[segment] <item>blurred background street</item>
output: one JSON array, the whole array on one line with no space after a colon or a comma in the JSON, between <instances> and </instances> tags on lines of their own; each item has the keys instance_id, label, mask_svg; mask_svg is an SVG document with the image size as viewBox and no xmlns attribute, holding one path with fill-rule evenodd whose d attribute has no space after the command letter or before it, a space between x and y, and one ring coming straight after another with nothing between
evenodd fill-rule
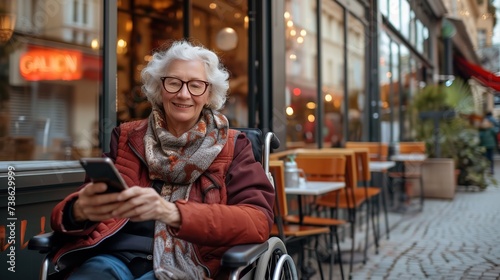
<instances>
[{"instance_id":1,"label":"blurred background street","mask_svg":"<svg viewBox=\"0 0 500 280\"><path fill-rule=\"evenodd\" d=\"M426 199L423 212L403 215L391 213L390 218L391 226L390 239L383 235L380 241L379 253L375 254L373 242L368 253L368 260L365 266L361 263L355 264L352 279L484 279L500 279L500 214L500 187L491 185L484 192L472 188L458 187L454 200ZM500 183L500 157L496 155L495 178ZM340 279L339 268L336 264L334 279ZM363 239L364 235L361 231L357 236L358 241ZM323 269L327 278L328 265L324 264ZM344 271L347 280L348 265L344 265ZM318 272L312 279L320 279Z\"/></svg>"}]
</instances>

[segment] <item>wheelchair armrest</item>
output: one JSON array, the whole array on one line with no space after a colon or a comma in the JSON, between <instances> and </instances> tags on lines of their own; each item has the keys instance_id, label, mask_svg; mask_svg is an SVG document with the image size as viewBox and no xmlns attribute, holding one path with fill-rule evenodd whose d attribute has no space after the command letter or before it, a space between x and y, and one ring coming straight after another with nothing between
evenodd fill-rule
<instances>
[{"instance_id":1,"label":"wheelchair armrest","mask_svg":"<svg viewBox=\"0 0 500 280\"><path fill-rule=\"evenodd\" d=\"M222 257L221 263L222 267L235 268L249 265L256 261L261 255L267 251L269 246L268 241L260 244L247 244L234 246L226 251Z\"/></svg>"},{"instance_id":2,"label":"wheelchair armrest","mask_svg":"<svg viewBox=\"0 0 500 280\"><path fill-rule=\"evenodd\" d=\"M37 235L33 237L29 240L28 247L29 250L36 250L43 254L49 253L60 246L63 242L64 237L61 236L61 235L54 232L47 232L49 233L45 233Z\"/></svg>"}]
</instances>

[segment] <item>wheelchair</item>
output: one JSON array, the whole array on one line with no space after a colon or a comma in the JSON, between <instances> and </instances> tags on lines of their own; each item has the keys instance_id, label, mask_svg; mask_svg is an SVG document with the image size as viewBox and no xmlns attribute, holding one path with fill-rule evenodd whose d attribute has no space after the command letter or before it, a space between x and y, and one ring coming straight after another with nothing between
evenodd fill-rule
<instances>
[{"instance_id":1,"label":"wheelchair","mask_svg":"<svg viewBox=\"0 0 500 280\"><path fill-rule=\"evenodd\" d=\"M229 279L253 279L257 280L268 279L290 279L294 280L298 279L296 267L292 258L287 252L285 245L281 239L277 237L271 237L266 242L259 244L247 244L234 246L225 252L221 260L221 268L225 270L229 271ZM59 279L58 271L51 266L51 257L64 242L60 235L53 232L36 235L28 241L28 250L35 250L42 254L45 254L40 270L40 280L55 279ZM251 141L254 155L257 161L261 162L266 173L270 181L274 186L274 181L269 170L269 156L271 148L275 149L279 147L279 139L271 132L267 132L263 140L262 132L258 129L252 128L233 128L246 134L247 138Z\"/></svg>"}]
</instances>

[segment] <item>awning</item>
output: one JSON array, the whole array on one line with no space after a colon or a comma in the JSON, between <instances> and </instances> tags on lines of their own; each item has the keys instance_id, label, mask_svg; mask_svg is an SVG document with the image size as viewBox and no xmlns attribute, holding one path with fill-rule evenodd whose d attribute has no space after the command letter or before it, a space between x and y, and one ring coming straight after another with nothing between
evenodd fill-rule
<instances>
[{"instance_id":1,"label":"awning","mask_svg":"<svg viewBox=\"0 0 500 280\"><path fill-rule=\"evenodd\" d=\"M456 66L460 73L468 77L472 76L476 78L479 82L485 86L490 88L496 91L500 91L500 77L476 64L472 63L468 61L464 58L460 56L455 56Z\"/></svg>"}]
</instances>

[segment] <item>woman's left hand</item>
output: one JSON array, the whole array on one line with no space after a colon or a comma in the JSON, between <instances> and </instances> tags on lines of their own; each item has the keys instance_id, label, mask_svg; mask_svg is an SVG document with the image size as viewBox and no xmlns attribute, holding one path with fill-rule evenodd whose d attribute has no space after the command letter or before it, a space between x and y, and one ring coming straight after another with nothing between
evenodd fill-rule
<instances>
[{"instance_id":1,"label":"woman's left hand","mask_svg":"<svg viewBox=\"0 0 500 280\"><path fill-rule=\"evenodd\" d=\"M117 200L126 202L112 212L112 215L118 218L128 218L132 221L136 222L152 220L158 220L163 222L169 226L175 227L179 227L181 223L181 219L179 211L175 204L167 201L163 198L152 188L144 188L137 186L135 186L122 191L117 198Z\"/></svg>"}]
</instances>

